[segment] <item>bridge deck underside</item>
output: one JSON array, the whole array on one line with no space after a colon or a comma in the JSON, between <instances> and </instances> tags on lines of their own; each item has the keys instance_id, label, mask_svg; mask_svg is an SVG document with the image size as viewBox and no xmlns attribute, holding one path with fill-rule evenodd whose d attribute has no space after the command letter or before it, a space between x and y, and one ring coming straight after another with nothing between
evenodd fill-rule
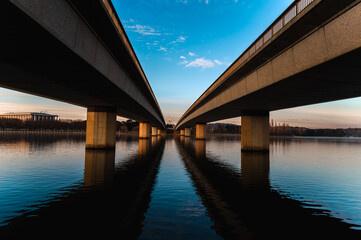
<instances>
[{"instance_id":1,"label":"bridge deck underside","mask_svg":"<svg viewBox=\"0 0 361 240\"><path fill-rule=\"evenodd\" d=\"M4 1L0 3L0 29L1 33L0 44L0 86L6 88L15 90L69 103L84 107L93 106L116 107L118 115L142 121L148 121L156 123L160 125L157 119L139 103L129 96L126 91L121 89L81 57L75 53L36 22L11 4Z\"/></svg>"}]
</instances>

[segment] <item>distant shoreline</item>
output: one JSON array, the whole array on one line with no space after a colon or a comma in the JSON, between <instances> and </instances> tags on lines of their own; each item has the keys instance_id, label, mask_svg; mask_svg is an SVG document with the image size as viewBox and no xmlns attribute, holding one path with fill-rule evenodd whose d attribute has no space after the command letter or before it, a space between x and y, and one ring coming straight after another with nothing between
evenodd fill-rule
<instances>
[{"instance_id":1,"label":"distant shoreline","mask_svg":"<svg viewBox=\"0 0 361 240\"><path fill-rule=\"evenodd\" d=\"M13 133L20 134L74 134L85 135L86 133L86 131L82 130L44 130L46 129L40 130L8 130L0 129L0 133L4 133L15 134ZM130 135L135 136L133 135L138 135L138 132L134 131L129 131L131 132L116 132L116 135Z\"/></svg>"},{"instance_id":2,"label":"distant shoreline","mask_svg":"<svg viewBox=\"0 0 361 240\"><path fill-rule=\"evenodd\" d=\"M87 131L81 130L78 131L74 130L2 130L4 129L0 130L0 134L2 133L17 134L70 134L85 135ZM294 138L292 139L303 138L340 138L344 139L361 138L361 137L357 136L290 136L274 135L270 135L270 138L282 138L289 139ZM211 133L206 135L208 136L206 137L239 137L242 135L239 133ZM139 132L135 131L130 131L128 132L116 132L117 137L118 136L122 135L125 136L137 136ZM165 135L171 135L178 136L179 138L180 135L175 133L173 134L168 133ZM195 134L190 137L195 137Z\"/></svg>"},{"instance_id":3,"label":"distant shoreline","mask_svg":"<svg viewBox=\"0 0 361 240\"><path fill-rule=\"evenodd\" d=\"M84 134L84 136L86 132L84 131L80 131L68 130L70 131L64 130L0 130L0 133L14 133L31 134Z\"/></svg>"}]
</instances>

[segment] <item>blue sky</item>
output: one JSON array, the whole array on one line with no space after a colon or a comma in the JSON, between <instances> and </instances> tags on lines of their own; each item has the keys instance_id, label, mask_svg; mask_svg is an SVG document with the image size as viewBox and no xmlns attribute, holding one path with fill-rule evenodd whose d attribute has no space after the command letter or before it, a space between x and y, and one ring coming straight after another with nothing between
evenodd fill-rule
<instances>
[{"instance_id":1,"label":"blue sky","mask_svg":"<svg viewBox=\"0 0 361 240\"><path fill-rule=\"evenodd\" d=\"M166 120L170 119L174 124L188 108L227 68L292 2L291 0L191 0L113 0L114 5L158 101ZM361 98L354 99L271 112L271 118L294 125L312 127L361 127L361 112L356 110L361 109ZM86 109L8 90L0 89L0 112L19 111L44 111L57 114L64 118L85 118ZM240 123L240 118L224 120L224 122Z\"/></svg>"},{"instance_id":2,"label":"blue sky","mask_svg":"<svg viewBox=\"0 0 361 240\"><path fill-rule=\"evenodd\" d=\"M274 8L274 2L266 0L241 1L229 0L152 0L136 1L112 0L135 51L159 102L166 119L170 117L173 122L177 121L180 116L225 70L289 5L293 1L287 0L282 0L272 12L268 10Z\"/></svg>"}]
</instances>

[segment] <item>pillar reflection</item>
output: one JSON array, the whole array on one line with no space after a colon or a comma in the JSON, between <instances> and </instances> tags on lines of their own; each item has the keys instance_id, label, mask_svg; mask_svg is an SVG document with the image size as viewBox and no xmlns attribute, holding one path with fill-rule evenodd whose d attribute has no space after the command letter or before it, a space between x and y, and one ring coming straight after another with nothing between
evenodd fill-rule
<instances>
[{"instance_id":1,"label":"pillar reflection","mask_svg":"<svg viewBox=\"0 0 361 240\"><path fill-rule=\"evenodd\" d=\"M149 139L139 139L139 155L141 156L145 156L150 153L151 147L151 140Z\"/></svg>"},{"instance_id":2,"label":"pillar reflection","mask_svg":"<svg viewBox=\"0 0 361 240\"><path fill-rule=\"evenodd\" d=\"M270 169L269 156L269 152L241 152L241 173L242 179L241 184L246 187L261 188L265 188L269 187L269 173Z\"/></svg>"},{"instance_id":3,"label":"pillar reflection","mask_svg":"<svg viewBox=\"0 0 361 240\"><path fill-rule=\"evenodd\" d=\"M352 234L349 227L336 218L326 216L326 214L320 215L320 209L313 210L309 208L304 208L302 202L295 200L272 188L270 184L270 152L241 152L241 170L231 161L216 156L212 154L202 158L197 158L197 141L195 150L193 147L187 148L182 144L177 144L180 155L203 203L206 208L208 214L214 223L214 227L218 235L226 239L266 239L270 238L289 239L293 237L290 233L297 233L297 237L301 239L308 239L311 235L321 239L325 236L329 237L346 232Z\"/></svg>"},{"instance_id":4,"label":"pillar reflection","mask_svg":"<svg viewBox=\"0 0 361 240\"><path fill-rule=\"evenodd\" d=\"M152 149L156 148L159 142L158 137L159 136L152 136L151 141L151 147Z\"/></svg>"},{"instance_id":5,"label":"pillar reflection","mask_svg":"<svg viewBox=\"0 0 361 240\"><path fill-rule=\"evenodd\" d=\"M189 148L191 145L191 138L189 137L183 137L184 139L184 143L183 143L186 148Z\"/></svg>"},{"instance_id":6,"label":"pillar reflection","mask_svg":"<svg viewBox=\"0 0 361 240\"><path fill-rule=\"evenodd\" d=\"M89 186L100 186L112 182L114 174L115 154L115 150L93 150L87 149L85 153L85 160L84 181L84 185L88 187Z\"/></svg>"},{"instance_id":7,"label":"pillar reflection","mask_svg":"<svg viewBox=\"0 0 361 240\"><path fill-rule=\"evenodd\" d=\"M184 144L185 137L184 136L180 136L180 143L183 144Z\"/></svg>"},{"instance_id":8,"label":"pillar reflection","mask_svg":"<svg viewBox=\"0 0 361 240\"><path fill-rule=\"evenodd\" d=\"M197 158L201 158L206 157L206 140L196 140L196 156Z\"/></svg>"}]
</instances>

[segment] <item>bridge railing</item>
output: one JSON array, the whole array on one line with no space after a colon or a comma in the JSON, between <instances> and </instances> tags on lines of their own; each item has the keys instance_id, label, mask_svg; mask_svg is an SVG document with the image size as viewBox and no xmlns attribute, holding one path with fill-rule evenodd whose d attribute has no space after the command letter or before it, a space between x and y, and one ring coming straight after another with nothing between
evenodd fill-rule
<instances>
[{"instance_id":1,"label":"bridge railing","mask_svg":"<svg viewBox=\"0 0 361 240\"><path fill-rule=\"evenodd\" d=\"M295 2L289 7L287 12L278 18L275 23L268 28L263 35L262 35L256 40L254 44L249 47L241 56L240 59L240 63L242 63L246 61L260 48L266 43L276 34L283 28L293 19L298 15L314 1L315 0L300 0Z\"/></svg>"},{"instance_id":2,"label":"bridge railing","mask_svg":"<svg viewBox=\"0 0 361 240\"><path fill-rule=\"evenodd\" d=\"M299 15L313 2L318 0L295 0L284 12L281 16L276 19L263 33L263 34L254 41L240 56L225 72L232 72L238 67L242 65L252 57L257 51L259 49L269 42L272 38L274 36L280 32L284 28L295 18ZM227 80L223 73L192 105L183 115L180 119L177 125L182 121L185 116L200 102L207 96L206 92L211 92L215 89L225 81Z\"/></svg>"}]
</instances>

